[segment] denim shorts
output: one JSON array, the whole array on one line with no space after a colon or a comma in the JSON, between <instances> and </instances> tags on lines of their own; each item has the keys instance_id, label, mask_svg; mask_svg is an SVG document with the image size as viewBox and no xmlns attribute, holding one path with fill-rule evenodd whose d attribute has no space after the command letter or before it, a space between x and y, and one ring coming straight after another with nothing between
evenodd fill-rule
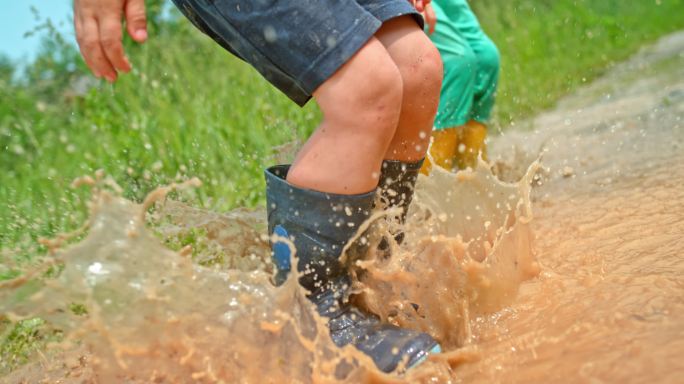
<instances>
[{"instance_id":1,"label":"denim shorts","mask_svg":"<svg viewBox=\"0 0 684 384\"><path fill-rule=\"evenodd\" d=\"M423 19L407 0L173 0L182 13L198 28L230 52L253 66L257 71L298 105L303 106L311 97L312 93L359 50L375 33L385 21L403 15L412 15L422 29Z\"/></svg>"}]
</instances>

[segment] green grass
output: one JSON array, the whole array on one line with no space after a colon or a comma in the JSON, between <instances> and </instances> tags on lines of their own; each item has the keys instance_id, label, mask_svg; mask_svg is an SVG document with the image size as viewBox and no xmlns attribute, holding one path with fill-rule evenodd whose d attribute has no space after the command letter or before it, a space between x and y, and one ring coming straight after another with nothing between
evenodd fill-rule
<instances>
[{"instance_id":1,"label":"green grass","mask_svg":"<svg viewBox=\"0 0 684 384\"><path fill-rule=\"evenodd\" d=\"M29 360L34 352L43 348L49 343L61 340L62 336L61 331L50 328L42 318L34 317L11 324L8 320L0 318L0 335L2 342L0 345L0 375L10 372L13 369Z\"/></svg>"},{"instance_id":2,"label":"green grass","mask_svg":"<svg viewBox=\"0 0 684 384\"><path fill-rule=\"evenodd\" d=\"M604 0L597 1L583 0L545 0L525 1L479 0L472 3L484 29L497 44L502 55L502 74L499 91L497 115L500 124L506 125L512 121L519 120L553 105L559 98L600 75L616 63L625 59L632 54L641 46L669 32L684 28L684 0L640 0L636 1Z\"/></svg>"},{"instance_id":3,"label":"green grass","mask_svg":"<svg viewBox=\"0 0 684 384\"><path fill-rule=\"evenodd\" d=\"M156 18L149 42L141 47L126 43L136 70L113 86L100 83L81 94L73 89L89 78L75 51L58 39L49 42L40 58L30 69L25 81L10 81L11 65L0 62L0 250L0 276L13 276L15 272L1 266L10 259L26 262L42 251L34 239L76 227L83 219L88 191L69 188L72 179L102 168L123 186L127 197L139 200L156 185L187 176L198 176L205 184L190 197L197 204L222 211L238 206L255 206L263 202L262 167L273 163L274 147L308 137L320 115L314 105L299 109L245 65L193 29L187 21L160 22ZM499 46L502 53L502 75L496 120L503 126L553 105L558 98L595 77L648 42L664 34L684 27L684 0L641 1L537 0L522 1L482 0L473 3L485 29Z\"/></svg>"},{"instance_id":4,"label":"green grass","mask_svg":"<svg viewBox=\"0 0 684 384\"><path fill-rule=\"evenodd\" d=\"M139 200L156 185L187 176L199 176L205 183L196 196L199 203L214 207L254 206L262 197L262 169L274 152L272 147L306 136L315 124L318 114L313 105L304 109L295 108L249 68L227 54L184 23L172 32L162 33L143 47L131 47L130 54L137 67L135 73L123 77L114 87L102 83L81 96L65 95L66 89L51 90L46 94L19 87L0 87L0 98L12 101L0 107L0 139L4 147L0 155L0 201L9 203L0 218L0 243L6 247L36 236L48 236L64 228L72 228L83 219L82 207L88 191L74 191L68 187L74 177L103 169L123 186L128 197ZM80 68L67 74L72 82L81 77L84 71Z\"/></svg>"}]
</instances>

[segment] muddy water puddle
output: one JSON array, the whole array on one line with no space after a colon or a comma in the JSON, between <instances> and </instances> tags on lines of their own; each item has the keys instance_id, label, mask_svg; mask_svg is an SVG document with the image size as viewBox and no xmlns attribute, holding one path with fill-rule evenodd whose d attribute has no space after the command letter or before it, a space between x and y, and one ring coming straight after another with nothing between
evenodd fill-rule
<instances>
[{"instance_id":1,"label":"muddy water puddle","mask_svg":"<svg viewBox=\"0 0 684 384\"><path fill-rule=\"evenodd\" d=\"M485 353L477 363L461 365L455 375L463 382L578 382L679 383L684 376L684 253L684 87L684 34L680 33L669 37L616 68L612 73L561 103L558 109L538 117L532 123L533 131L507 133L494 142L493 151L508 160L542 153L545 168L543 185L535 189L533 195L535 244L542 270L539 278L523 284L517 300L504 310L475 321L475 343Z\"/></svg>"},{"instance_id":2,"label":"muddy water puddle","mask_svg":"<svg viewBox=\"0 0 684 384\"><path fill-rule=\"evenodd\" d=\"M533 120L534 132L512 131L493 140L490 152L501 155L495 168L509 183L499 182L485 167L456 175L439 171L421 180L409 218L406 243L393 251L392 260L369 257L354 263L358 301L390 322L434 334L446 351L403 375L384 375L373 369L372 362L352 348L337 349L328 338L323 319L318 317L293 279L280 288L272 287L262 212L237 211L221 215L170 202L152 209L154 230L147 229L142 215L146 208L117 197L113 182L101 179L93 193L92 214L84 239L71 246L59 248L50 258L63 268L59 277L41 282L11 281L0 288L0 312L13 320L39 315L65 335L30 363L1 378L0 382L94 383L259 382L681 382L684 375L684 222L684 64L643 78L628 76L667 60L684 62L684 34L672 36L612 72L603 80L561 103L558 109ZM178 246L172 251L163 241L192 238L194 249ZM541 154L542 170L529 164ZM76 305L88 313L69 311Z\"/></svg>"},{"instance_id":3,"label":"muddy water puddle","mask_svg":"<svg viewBox=\"0 0 684 384\"><path fill-rule=\"evenodd\" d=\"M681 252L684 245L684 173L680 167L667 166L637 181L622 184L624 188L613 187L601 194L573 195L571 200L548 199L538 211L535 223L536 244L543 271L539 278L524 284L515 303L501 312L475 320L474 343L484 352L479 362L460 366L456 376L463 382L681 382L684 366L681 356L684 351L684 259Z\"/></svg>"},{"instance_id":4,"label":"muddy water puddle","mask_svg":"<svg viewBox=\"0 0 684 384\"><path fill-rule=\"evenodd\" d=\"M351 347L337 348L329 338L325 320L319 317L292 275L282 288L270 284L268 240L262 233L264 225L250 213L209 214L178 203L158 208L158 232L164 237L201 232L202 239L191 243L198 251L193 262L190 246L172 252L145 225L145 212L172 187L153 192L143 205L135 204L118 196L115 182L102 175L86 179L93 189L90 221L85 225L86 237L70 247L59 248L62 237L47 243L53 248L52 263L63 266L58 277L37 282L21 278L1 284L2 312L12 320L38 315L64 334L63 340L52 348L41 362L13 373L7 380L30 382L66 379L78 382L305 382L408 382L449 381L455 367L465 359L477 358L477 352L465 347L471 337L469 318L499 309L512 302L521 283L539 273L531 248L529 185L537 167L533 165L519 184L500 183L484 165L480 169L455 175L442 170L423 183L406 230L413 235L400 247L394 247L391 259L374 257L374 252L354 262L354 271L364 277L355 282L358 300L388 321L430 333L440 340L447 353L434 356L417 368L399 376L379 373L367 357ZM76 305L82 308L80 315L70 310ZM202 244L212 244L218 248L203 248ZM453 191L442 197L444 188ZM471 204L454 204L468 200Z\"/></svg>"}]
</instances>

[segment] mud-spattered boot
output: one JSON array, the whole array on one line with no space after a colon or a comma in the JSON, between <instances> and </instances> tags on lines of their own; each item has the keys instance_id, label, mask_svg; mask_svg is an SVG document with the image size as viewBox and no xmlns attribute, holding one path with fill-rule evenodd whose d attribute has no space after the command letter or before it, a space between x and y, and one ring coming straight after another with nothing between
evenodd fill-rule
<instances>
[{"instance_id":1,"label":"mud-spattered boot","mask_svg":"<svg viewBox=\"0 0 684 384\"><path fill-rule=\"evenodd\" d=\"M406 361L406 367L412 367L425 359L430 352L439 352L439 345L429 335L383 323L375 316L360 310L350 303L351 279L347 267L340 260L344 246L356 233L363 222L367 220L373 207L375 191L359 195L342 195L325 193L296 187L285 181L289 166L281 165L269 168L265 171L267 186L267 205L269 234L290 239L294 244L297 256L297 270L301 273L299 283L310 292L308 297L315 305L320 315L329 318L330 337L339 346L351 344L371 357L381 371L390 372L396 369L400 362ZM276 283L282 283L290 269L290 249L285 243L276 241L272 245L274 262L277 268Z\"/></svg>"},{"instance_id":2,"label":"mud-spattered boot","mask_svg":"<svg viewBox=\"0 0 684 384\"><path fill-rule=\"evenodd\" d=\"M379 188L381 198L388 208L399 207L401 210L398 220L400 224L404 224L409 205L413 198L415 186L418 176L420 170L423 165L424 159L414 162L406 162L395 160L384 160L382 165L380 177ZM404 232L400 231L394 235L396 242L400 245L404 238ZM384 239L379 245L380 250L386 249L388 245Z\"/></svg>"}]
</instances>

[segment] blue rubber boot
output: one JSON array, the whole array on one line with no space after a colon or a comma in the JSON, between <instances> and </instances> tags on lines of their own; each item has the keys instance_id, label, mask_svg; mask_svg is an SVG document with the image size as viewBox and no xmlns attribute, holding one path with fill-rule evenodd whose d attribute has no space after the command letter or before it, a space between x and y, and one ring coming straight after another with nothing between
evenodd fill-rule
<instances>
[{"instance_id":1,"label":"blue rubber boot","mask_svg":"<svg viewBox=\"0 0 684 384\"><path fill-rule=\"evenodd\" d=\"M382 165L380 177L379 187L381 199L390 207L398 207L402 209L398 219L402 225L405 221L408 208L413 198L415 185L418 177L418 174L423 164L424 158L416 162L404 162L396 160L384 160ZM403 243L404 235L403 231L393 234L396 241L399 244ZM379 245L379 249L384 250L390 246L384 238Z\"/></svg>"},{"instance_id":2,"label":"blue rubber boot","mask_svg":"<svg viewBox=\"0 0 684 384\"><path fill-rule=\"evenodd\" d=\"M406 367L411 367L423 361L430 352L440 352L438 343L427 334L381 323L378 318L355 307L349 301L351 281L347 266L342 264L340 260L344 246L356 233L363 222L367 220L373 207L375 191L359 195L337 195L299 188L288 183L285 179L289 169L289 165L279 165L266 169L268 226L269 233L288 239L294 243L297 255L297 270L301 273L299 283L310 292L308 297L315 305L320 315L329 318L330 336L337 346L351 344L371 357L379 369L385 372L393 372L402 361L406 361ZM273 257L276 268L276 283L282 283L290 270L290 249L284 242L272 241Z\"/></svg>"}]
</instances>

